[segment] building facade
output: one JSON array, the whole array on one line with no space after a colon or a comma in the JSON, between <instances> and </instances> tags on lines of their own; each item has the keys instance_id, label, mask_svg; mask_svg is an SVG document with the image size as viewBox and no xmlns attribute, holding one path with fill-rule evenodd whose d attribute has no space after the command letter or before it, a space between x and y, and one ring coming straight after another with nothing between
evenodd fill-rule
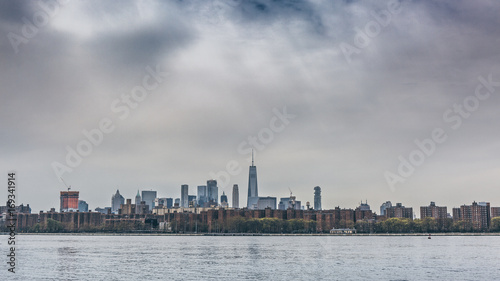
<instances>
[{"instance_id":1,"label":"building facade","mask_svg":"<svg viewBox=\"0 0 500 281\"><path fill-rule=\"evenodd\" d=\"M78 211L79 191L61 191L60 194L60 212L64 212L75 211Z\"/></svg>"},{"instance_id":2,"label":"building facade","mask_svg":"<svg viewBox=\"0 0 500 281\"><path fill-rule=\"evenodd\" d=\"M235 208L239 208L239 189L237 184L235 184L233 185L232 196L232 207Z\"/></svg>"}]
</instances>

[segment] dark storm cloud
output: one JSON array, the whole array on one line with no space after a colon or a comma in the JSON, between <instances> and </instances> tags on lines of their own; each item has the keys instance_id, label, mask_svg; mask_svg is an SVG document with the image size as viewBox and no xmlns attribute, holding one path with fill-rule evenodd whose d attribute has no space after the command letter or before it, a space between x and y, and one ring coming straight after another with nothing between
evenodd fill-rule
<instances>
[{"instance_id":1,"label":"dark storm cloud","mask_svg":"<svg viewBox=\"0 0 500 281\"><path fill-rule=\"evenodd\" d=\"M477 193L477 200L494 200L494 183L499 135L491 126L498 118L499 97L493 95L465 120L459 131L448 130L449 140L403 185L391 193L383 176L384 171L397 169L399 155L407 156L415 147L413 140L427 138L435 127L450 128L442 116L445 111L474 93L479 76L493 75L495 81L499 80L499 5L493 1L401 1L401 12L392 16L389 23L348 63L339 46L343 42L355 46L355 35L387 8L389 1L255 1L112 2L108 1L70 2L15 54L7 38L9 32L20 33L24 17L30 20L39 8L35 2L3 1L0 11L0 50L1 116L0 131L2 159L1 168L7 170L14 166L25 172L25 188L20 196L36 210L57 206L57 192L62 188L50 167L52 161L65 161L66 146L74 147L83 137L82 130L95 128L102 117L115 117L110 109L110 103L140 83L146 66L159 64L173 74L122 122L116 121L117 128L71 173L65 174L66 180L79 189L92 208L109 205L109 198L117 185L128 199L139 189L157 188L162 197L178 197L180 183L188 183L191 187L206 182L210 173L224 170L227 162L234 159L243 167L243 172L231 178L244 192L249 155L238 153L238 145L268 126L274 109L285 107L297 117L263 149L256 149L261 194L281 197L288 194L289 186L302 201L311 200L313 185L323 186L324 207L352 207L361 199L368 199L373 209L386 200L400 201L415 208L434 199L441 205L463 203ZM470 190L459 180L468 170L470 174L463 182L477 181L485 190ZM454 187L463 191L452 196Z\"/></svg>"}]
</instances>

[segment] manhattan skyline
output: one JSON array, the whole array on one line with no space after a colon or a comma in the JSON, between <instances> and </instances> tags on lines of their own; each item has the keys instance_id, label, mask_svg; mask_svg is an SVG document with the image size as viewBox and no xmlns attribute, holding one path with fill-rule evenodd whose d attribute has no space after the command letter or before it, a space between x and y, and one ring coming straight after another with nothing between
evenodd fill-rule
<instances>
[{"instance_id":1,"label":"manhattan skyline","mask_svg":"<svg viewBox=\"0 0 500 281\"><path fill-rule=\"evenodd\" d=\"M3 172L16 170L18 178L18 203L30 204L34 212L58 206L59 192L66 189L61 176L92 208L109 206L110 197L117 189L127 198L133 198L138 190L157 190L159 197L180 197L181 184L189 184L190 193L209 179L217 179L219 197L224 191L229 197L234 183L239 185L240 206L244 205L252 148L258 168L259 196L287 197L290 188L301 202L313 202L313 188L320 185L323 210L337 207L354 208L359 201L367 199L374 209L388 200L417 208L433 201L450 208L476 201L488 201L493 206L500 206L499 132L496 128L500 100L499 5L493 2L413 1L371 3L367 1L339 2L200 2L194 1L117 4L94 2L74 2L61 5L57 11L47 10L36 2L17 1L1 3L0 15L1 97L0 111L1 153L0 167ZM91 143L81 158L72 168L66 158L85 143ZM48 21L33 28L36 13L47 13ZM386 176L388 172L403 180L390 185ZM54 163L64 165L72 171L55 172ZM231 175L224 185L223 175ZM3 187L0 197L7 198Z\"/></svg>"}]
</instances>

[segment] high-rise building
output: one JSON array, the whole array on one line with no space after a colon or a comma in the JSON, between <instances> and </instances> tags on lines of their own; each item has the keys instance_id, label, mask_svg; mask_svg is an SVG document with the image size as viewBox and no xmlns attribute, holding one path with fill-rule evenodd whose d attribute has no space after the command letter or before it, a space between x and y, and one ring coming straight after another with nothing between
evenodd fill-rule
<instances>
[{"instance_id":1,"label":"high-rise building","mask_svg":"<svg viewBox=\"0 0 500 281\"><path fill-rule=\"evenodd\" d=\"M500 207L491 207L491 218L496 217L500 217Z\"/></svg>"},{"instance_id":2,"label":"high-rise building","mask_svg":"<svg viewBox=\"0 0 500 281\"><path fill-rule=\"evenodd\" d=\"M314 210L320 210L322 209L321 204L321 188L319 186L315 186L317 187L314 187Z\"/></svg>"},{"instance_id":3,"label":"high-rise building","mask_svg":"<svg viewBox=\"0 0 500 281\"><path fill-rule=\"evenodd\" d=\"M88 212L88 204L83 200L79 200L78 203L78 208L79 212Z\"/></svg>"},{"instance_id":4,"label":"high-rise building","mask_svg":"<svg viewBox=\"0 0 500 281\"><path fill-rule=\"evenodd\" d=\"M188 195L188 207L196 207L197 203L196 197L197 198L195 195Z\"/></svg>"},{"instance_id":5,"label":"high-rise building","mask_svg":"<svg viewBox=\"0 0 500 281\"><path fill-rule=\"evenodd\" d=\"M174 205L174 207L180 207L180 198L175 198Z\"/></svg>"},{"instance_id":6,"label":"high-rise building","mask_svg":"<svg viewBox=\"0 0 500 281\"><path fill-rule=\"evenodd\" d=\"M120 206L125 203L125 199L124 198L119 192L119 190L117 190L117 192L112 196L111 201L111 207L112 213L113 213L117 214L119 209L120 209Z\"/></svg>"},{"instance_id":7,"label":"high-rise building","mask_svg":"<svg viewBox=\"0 0 500 281\"><path fill-rule=\"evenodd\" d=\"M385 216L386 212L387 207L388 208L391 208L392 206L392 205L391 201L387 201L381 205L380 208L380 214L381 216Z\"/></svg>"},{"instance_id":8,"label":"high-rise building","mask_svg":"<svg viewBox=\"0 0 500 281\"><path fill-rule=\"evenodd\" d=\"M258 198L258 191L257 176L257 172L256 167L254 164L253 153L253 149L252 152L252 164L249 168L249 174L248 191L247 204L247 208L254 208L254 205L257 205L259 199Z\"/></svg>"},{"instance_id":9,"label":"high-rise building","mask_svg":"<svg viewBox=\"0 0 500 281\"><path fill-rule=\"evenodd\" d=\"M155 207L154 202L154 200L157 196L157 192L152 190L148 191L143 190L142 193L142 201L144 201L150 211Z\"/></svg>"},{"instance_id":10,"label":"high-rise building","mask_svg":"<svg viewBox=\"0 0 500 281\"><path fill-rule=\"evenodd\" d=\"M141 196L139 192L139 191L138 189L137 194L135 198L135 204L136 206L140 205L141 200L142 202Z\"/></svg>"},{"instance_id":11,"label":"high-rise building","mask_svg":"<svg viewBox=\"0 0 500 281\"><path fill-rule=\"evenodd\" d=\"M475 201L470 205L464 205L460 206L460 209L456 208L453 209L453 216L454 214L453 220L456 221L462 220L471 223L474 230L485 230L489 228L490 224L491 215L490 210L490 202L482 202L476 203Z\"/></svg>"},{"instance_id":12,"label":"high-rise building","mask_svg":"<svg viewBox=\"0 0 500 281\"><path fill-rule=\"evenodd\" d=\"M396 206L389 207L385 209L385 217L390 218L408 218L412 220L413 220L413 211L412 207L406 207L401 204L403 203L396 203Z\"/></svg>"},{"instance_id":13,"label":"high-rise building","mask_svg":"<svg viewBox=\"0 0 500 281\"><path fill-rule=\"evenodd\" d=\"M208 203L213 205L213 204L217 205L218 203L218 192L217 181L215 180L208 180L207 183L207 199Z\"/></svg>"},{"instance_id":14,"label":"high-rise building","mask_svg":"<svg viewBox=\"0 0 500 281\"><path fill-rule=\"evenodd\" d=\"M228 199L226 195L225 194L224 190L223 193L221 196L220 202L222 203L224 202L228 203Z\"/></svg>"},{"instance_id":15,"label":"high-rise building","mask_svg":"<svg viewBox=\"0 0 500 281\"><path fill-rule=\"evenodd\" d=\"M165 198L165 201L164 206L167 208L172 208L173 206L173 198Z\"/></svg>"},{"instance_id":16,"label":"high-rise building","mask_svg":"<svg viewBox=\"0 0 500 281\"><path fill-rule=\"evenodd\" d=\"M223 194L222 194L220 199L220 203L222 207L227 208L228 206L228 200L227 196L226 196L224 191L223 190Z\"/></svg>"},{"instance_id":17,"label":"high-rise building","mask_svg":"<svg viewBox=\"0 0 500 281\"><path fill-rule=\"evenodd\" d=\"M421 206L420 209L420 218L431 217L435 219L439 219L443 220L447 218L447 207L445 206L440 207L435 205L435 202L430 202L430 206Z\"/></svg>"},{"instance_id":18,"label":"high-rise building","mask_svg":"<svg viewBox=\"0 0 500 281\"><path fill-rule=\"evenodd\" d=\"M187 184L183 184L182 186L181 184L181 202L180 207L186 207L186 209L189 205L188 190L188 186Z\"/></svg>"},{"instance_id":19,"label":"high-rise building","mask_svg":"<svg viewBox=\"0 0 500 281\"><path fill-rule=\"evenodd\" d=\"M236 184L233 185L232 198L232 207L235 208L239 208L239 192L238 185Z\"/></svg>"},{"instance_id":20,"label":"high-rise building","mask_svg":"<svg viewBox=\"0 0 500 281\"><path fill-rule=\"evenodd\" d=\"M204 207L208 200L207 199L207 187L206 185L202 185L197 187L197 195L198 205L202 207Z\"/></svg>"},{"instance_id":21,"label":"high-rise building","mask_svg":"<svg viewBox=\"0 0 500 281\"><path fill-rule=\"evenodd\" d=\"M79 192L80 191L61 191L60 194L60 212L78 211L76 210L78 210Z\"/></svg>"}]
</instances>

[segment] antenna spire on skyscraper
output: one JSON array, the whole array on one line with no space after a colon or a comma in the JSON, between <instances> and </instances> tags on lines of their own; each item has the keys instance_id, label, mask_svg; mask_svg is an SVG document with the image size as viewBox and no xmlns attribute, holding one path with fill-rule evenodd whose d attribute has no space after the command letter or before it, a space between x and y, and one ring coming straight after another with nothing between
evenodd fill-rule
<instances>
[{"instance_id":1,"label":"antenna spire on skyscraper","mask_svg":"<svg viewBox=\"0 0 500 281\"><path fill-rule=\"evenodd\" d=\"M253 148L252 151L252 166L254 166L254 157Z\"/></svg>"}]
</instances>

